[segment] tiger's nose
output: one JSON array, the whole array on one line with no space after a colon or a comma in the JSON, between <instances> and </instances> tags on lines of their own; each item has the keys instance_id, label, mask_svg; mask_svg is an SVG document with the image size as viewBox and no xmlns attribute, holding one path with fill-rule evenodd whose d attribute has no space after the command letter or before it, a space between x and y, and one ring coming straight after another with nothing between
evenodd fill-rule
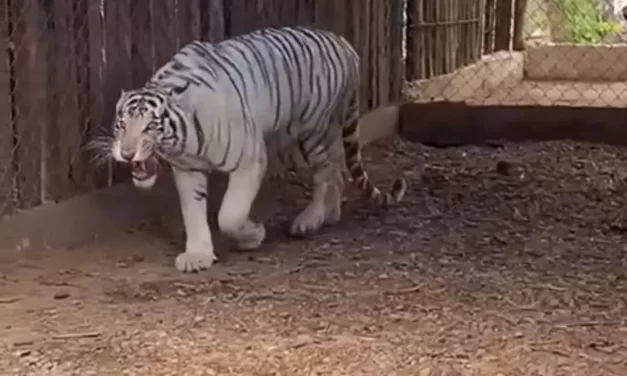
<instances>
[{"instance_id":1,"label":"tiger's nose","mask_svg":"<svg viewBox=\"0 0 627 376\"><path fill-rule=\"evenodd\" d=\"M126 150L121 150L121 154L122 158L128 162L130 162L132 161L135 154L136 153L132 150L128 150L128 149Z\"/></svg>"}]
</instances>

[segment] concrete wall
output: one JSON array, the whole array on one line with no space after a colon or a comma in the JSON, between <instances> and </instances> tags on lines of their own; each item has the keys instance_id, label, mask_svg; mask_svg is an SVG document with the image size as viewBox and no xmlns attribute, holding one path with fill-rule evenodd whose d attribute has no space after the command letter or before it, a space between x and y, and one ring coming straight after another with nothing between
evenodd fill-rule
<instances>
[{"instance_id":1,"label":"concrete wall","mask_svg":"<svg viewBox=\"0 0 627 376\"><path fill-rule=\"evenodd\" d=\"M524 61L522 53L502 51L484 57L481 61L448 74L429 79L408 83L404 93L407 100L414 102L424 102L441 99L455 101L462 101L482 93L489 92L500 87L516 86L523 79L523 69Z\"/></svg>"},{"instance_id":2,"label":"concrete wall","mask_svg":"<svg viewBox=\"0 0 627 376\"><path fill-rule=\"evenodd\" d=\"M546 45L528 48L524 55L525 79L538 80L555 80L588 81L596 82L603 81L627 81L627 44L607 45L547 44Z\"/></svg>"}]
</instances>

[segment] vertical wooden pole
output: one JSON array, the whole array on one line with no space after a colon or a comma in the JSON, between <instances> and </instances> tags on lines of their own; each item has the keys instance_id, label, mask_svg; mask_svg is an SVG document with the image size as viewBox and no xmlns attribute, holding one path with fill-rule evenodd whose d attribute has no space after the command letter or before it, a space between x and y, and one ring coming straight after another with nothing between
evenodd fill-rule
<instances>
[{"instance_id":1,"label":"vertical wooden pole","mask_svg":"<svg viewBox=\"0 0 627 376\"><path fill-rule=\"evenodd\" d=\"M525 49L524 40L524 29L525 13L527 8L528 2L527 0L515 0L514 19L513 49L516 51L522 51Z\"/></svg>"},{"instance_id":2,"label":"vertical wooden pole","mask_svg":"<svg viewBox=\"0 0 627 376\"><path fill-rule=\"evenodd\" d=\"M14 126L12 92L12 74L11 63L13 60L13 49L11 49L12 43L10 32L11 28L10 21L9 0L2 0L0 3L0 47L3 51L0 55L0 166L0 215L4 215L13 213L15 209L14 194L14 181L15 175L13 159L14 157L14 136L13 132Z\"/></svg>"},{"instance_id":3,"label":"vertical wooden pole","mask_svg":"<svg viewBox=\"0 0 627 376\"><path fill-rule=\"evenodd\" d=\"M512 38L512 30L511 32L513 13L513 0L496 0L495 27L495 51L506 50L510 50Z\"/></svg>"},{"instance_id":4,"label":"vertical wooden pole","mask_svg":"<svg viewBox=\"0 0 627 376\"><path fill-rule=\"evenodd\" d=\"M44 101L46 94L47 79L45 68L45 57L47 49L41 33L43 26L38 2L34 0L10 0L8 4L9 18L9 28L11 33L13 86L12 88L14 136L15 144L14 165L16 188L20 203L20 208L27 209L40 204L43 198L42 185L42 156L41 152L42 138L42 130L46 125L48 121L45 111Z\"/></svg>"}]
</instances>

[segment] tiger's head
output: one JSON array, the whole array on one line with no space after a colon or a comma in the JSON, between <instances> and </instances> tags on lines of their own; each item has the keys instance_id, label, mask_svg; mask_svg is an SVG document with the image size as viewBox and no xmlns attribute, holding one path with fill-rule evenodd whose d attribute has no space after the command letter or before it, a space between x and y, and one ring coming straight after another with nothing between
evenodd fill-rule
<instances>
[{"instance_id":1,"label":"tiger's head","mask_svg":"<svg viewBox=\"0 0 627 376\"><path fill-rule=\"evenodd\" d=\"M182 152L184 139L178 134L185 120L185 113L178 103L177 98L187 88L167 88L146 87L127 91L122 90L115 107L115 116L112 135L94 141L92 146L100 151L97 158L104 159L112 159L117 162L131 165L133 183L136 187L148 189L152 188L156 182L159 168L159 159L167 160L169 156Z\"/></svg>"}]
</instances>

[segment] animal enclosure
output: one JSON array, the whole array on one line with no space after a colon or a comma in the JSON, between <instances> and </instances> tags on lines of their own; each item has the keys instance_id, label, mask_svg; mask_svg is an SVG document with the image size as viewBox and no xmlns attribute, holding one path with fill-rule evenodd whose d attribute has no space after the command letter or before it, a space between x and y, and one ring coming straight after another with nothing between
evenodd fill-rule
<instances>
[{"instance_id":1,"label":"animal enclosure","mask_svg":"<svg viewBox=\"0 0 627 376\"><path fill-rule=\"evenodd\" d=\"M617 1L585 0L1 0L3 48L0 92L0 210L6 216L0 229L0 369L11 375L364 375L451 376L544 375L595 376L627 375L625 216L627 180L625 148L582 142L510 142L578 136L580 140L626 142L627 133L622 123L627 75L622 37L623 11ZM182 275L173 266L176 255L185 247L176 192L147 198L151 216L142 216L146 196L124 183L131 174L115 165L99 171L91 170L84 143L111 123L113 104L121 90L141 85L151 72L186 42L198 38L216 41L267 25L312 24L345 34L362 56L362 84L364 128L400 125L401 136L364 147L365 169L382 188L402 171L410 185L403 202L380 216L364 207L348 183L341 222L306 240L285 236L282 229L309 200L299 181L267 178L253 214L267 225L268 239L257 252L235 252L215 227L215 208L221 199L220 183L212 178L209 215L219 262L203 273Z\"/></svg>"}]
</instances>

